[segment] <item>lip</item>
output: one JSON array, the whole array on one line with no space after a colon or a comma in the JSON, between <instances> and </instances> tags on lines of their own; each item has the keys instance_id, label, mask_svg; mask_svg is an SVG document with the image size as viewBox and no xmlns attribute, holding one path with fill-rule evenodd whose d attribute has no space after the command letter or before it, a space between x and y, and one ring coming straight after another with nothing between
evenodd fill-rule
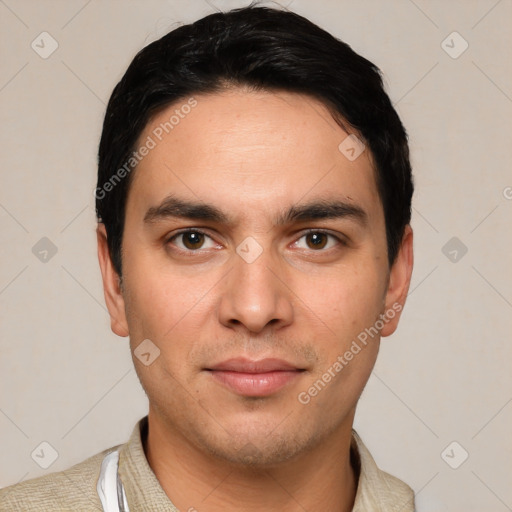
<instances>
[{"instance_id":1,"label":"lip","mask_svg":"<svg viewBox=\"0 0 512 512\"><path fill-rule=\"evenodd\" d=\"M252 360L244 358L232 358L205 369L212 375L215 380L237 394L245 396L260 397L272 395L300 376L304 369L299 368L283 360L274 358L269 358L258 360Z\"/></svg>"}]
</instances>

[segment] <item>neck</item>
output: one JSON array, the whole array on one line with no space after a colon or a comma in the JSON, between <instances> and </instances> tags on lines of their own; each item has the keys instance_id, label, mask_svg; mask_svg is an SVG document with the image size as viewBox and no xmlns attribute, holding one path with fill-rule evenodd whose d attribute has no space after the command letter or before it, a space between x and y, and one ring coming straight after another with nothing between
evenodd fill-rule
<instances>
[{"instance_id":1,"label":"neck","mask_svg":"<svg viewBox=\"0 0 512 512\"><path fill-rule=\"evenodd\" d=\"M166 494L180 511L197 512L206 509L210 512L250 512L264 510L271 512L295 512L307 510L311 512L330 510L348 512L352 510L356 492L358 475L352 466L350 456L352 416L348 425L343 426L317 447L280 465L269 468L251 468L236 466L201 451L176 431L170 429L150 410L148 418L148 435L144 446L149 464Z\"/></svg>"}]
</instances>

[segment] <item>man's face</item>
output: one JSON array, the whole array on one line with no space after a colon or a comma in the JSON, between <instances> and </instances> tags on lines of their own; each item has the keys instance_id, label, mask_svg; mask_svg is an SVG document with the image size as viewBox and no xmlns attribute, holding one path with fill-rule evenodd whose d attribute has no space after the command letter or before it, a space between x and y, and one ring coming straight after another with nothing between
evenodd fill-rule
<instances>
[{"instance_id":1,"label":"man's face","mask_svg":"<svg viewBox=\"0 0 512 512\"><path fill-rule=\"evenodd\" d=\"M274 464L288 459L351 426L356 403L375 363L380 335L373 336L338 372L335 365L361 333L404 296L409 277L401 269L394 285L388 266L384 215L368 149L353 161L337 148L348 135L337 125L321 102L293 93L247 92L236 89L213 95L194 95L197 104L159 141L155 133L187 99L164 110L152 119L138 141L143 145L149 135L157 144L137 166L128 196L123 241L123 288L117 304L109 303L114 331L123 336L129 332L132 351L148 338L161 352L148 367L134 356L135 367L150 402L150 414L177 437L203 451L233 462ZM331 368L331 379L312 394L307 392ZM399 313L384 326L381 334L388 335L395 329ZM249 363L271 358L260 368Z\"/></svg>"}]
</instances>

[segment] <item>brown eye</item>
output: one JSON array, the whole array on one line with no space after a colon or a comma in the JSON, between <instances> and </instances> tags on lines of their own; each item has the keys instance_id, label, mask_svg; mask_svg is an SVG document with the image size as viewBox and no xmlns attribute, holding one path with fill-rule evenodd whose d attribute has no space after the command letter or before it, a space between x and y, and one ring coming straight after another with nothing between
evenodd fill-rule
<instances>
[{"instance_id":1,"label":"brown eye","mask_svg":"<svg viewBox=\"0 0 512 512\"><path fill-rule=\"evenodd\" d=\"M300 237L294 244L295 247L304 250L308 250L321 253L326 252L332 249L346 245L342 239L335 235L327 232L311 229Z\"/></svg>"},{"instance_id":2,"label":"brown eye","mask_svg":"<svg viewBox=\"0 0 512 512\"><path fill-rule=\"evenodd\" d=\"M328 241L328 234L319 232L313 232L315 233L310 233L306 235L306 242L307 246L311 249L323 249L327 245Z\"/></svg>"},{"instance_id":3,"label":"brown eye","mask_svg":"<svg viewBox=\"0 0 512 512\"><path fill-rule=\"evenodd\" d=\"M193 231L189 231L191 232L181 233L182 241L183 245L188 249L192 250L196 249L200 249L204 243L204 239L205 237L203 233Z\"/></svg>"},{"instance_id":4,"label":"brown eye","mask_svg":"<svg viewBox=\"0 0 512 512\"><path fill-rule=\"evenodd\" d=\"M194 252L200 254L207 250L220 249L221 247L206 233L196 229L187 229L176 234L168 239L167 244L171 247L175 248L182 253L188 253L189 255Z\"/></svg>"}]
</instances>

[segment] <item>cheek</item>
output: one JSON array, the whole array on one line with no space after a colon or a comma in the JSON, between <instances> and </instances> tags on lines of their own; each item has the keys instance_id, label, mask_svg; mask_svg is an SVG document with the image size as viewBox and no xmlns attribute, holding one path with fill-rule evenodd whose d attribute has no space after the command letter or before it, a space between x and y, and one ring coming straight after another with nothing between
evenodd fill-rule
<instances>
[{"instance_id":1,"label":"cheek","mask_svg":"<svg viewBox=\"0 0 512 512\"><path fill-rule=\"evenodd\" d=\"M381 310L385 294L385 283L378 266L363 262L357 265L349 264L339 267L329 274L304 276L296 285L297 295L304 299L304 304L317 314L335 333L347 334L361 329L373 323Z\"/></svg>"},{"instance_id":2,"label":"cheek","mask_svg":"<svg viewBox=\"0 0 512 512\"><path fill-rule=\"evenodd\" d=\"M198 340L198 326L201 319L201 309L197 302L197 297L183 289L182 283L174 280L167 280L150 272L145 272L138 276L131 275L131 279L127 283L128 294L127 307L127 316L130 332L130 341L134 365L145 390L156 404L177 404L185 402L189 393L195 394L190 378L193 373L193 365L190 360L190 354ZM144 340L151 340L149 352L158 354L148 366L137 355L137 348Z\"/></svg>"},{"instance_id":3,"label":"cheek","mask_svg":"<svg viewBox=\"0 0 512 512\"><path fill-rule=\"evenodd\" d=\"M310 385L314 386L312 393L317 392L318 404L327 407L344 407L358 397L368 379L377 357L380 341L378 332L372 329L381 312L385 286L379 269L376 265L362 264L360 269L354 264L341 269L336 278L322 280L322 285L309 292L307 305L319 316L318 328L327 326L329 330L322 329L326 334L326 338L317 339L316 347L319 363L311 376ZM326 383L330 391L323 393L318 392ZM303 326L307 332L309 326Z\"/></svg>"},{"instance_id":4,"label":"cheek","mask_svg":"<svg viewBox=\"0 0 512 512\"><path fill-rule=\"evenodd\" d=\"M134 358L142 379L152 382L170 379L169 375L176 378L178 382L183 382L192 375L195 367L191 357L200 342L200 335L212 329L205 324L212 319L209 313L213 306L214 293L207 293L213 287L208 276L182 276L169 273L146 261L132 257L131 268L127 268L126 277L126 295L127 317L130 333L130 339L132 351L145 339L149 339L159 349L159 358L149 367L150 373ZM154 391L158 392L157 385Z\"/></svg>"},{"instance_id":5,"label":"cheek","mask_svg":"<svg viewBox=\"0 0 512 512\"><path fill-rule=\"evenodd\" d=\"M154 336L158 338L167 338L173 330L186 324L189 316L193 312L201 298L208 289L208 280L178 275L169 271L170 266L163 266L148 256L137 254L133 253L126 257L126 261L131 263L126 268L126 276L125 280L128 298L127 312L132 321L132 327L137 331L143 329L146 336Z\"/></svg>"}]
</instances>

